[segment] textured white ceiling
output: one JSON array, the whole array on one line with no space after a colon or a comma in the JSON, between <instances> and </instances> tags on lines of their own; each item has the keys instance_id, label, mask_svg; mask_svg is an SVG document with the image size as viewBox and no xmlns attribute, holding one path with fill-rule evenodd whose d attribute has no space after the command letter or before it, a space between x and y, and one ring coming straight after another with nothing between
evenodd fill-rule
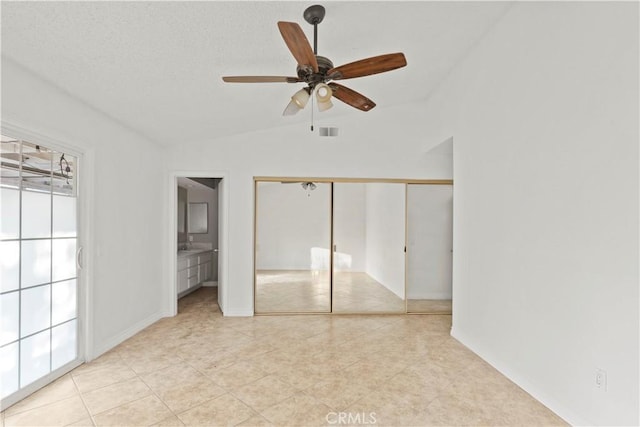
<instances>
[{"instance_id":1,"label":"textured white ceiling","mask_svg":"<svg viewBox=\"0 0 640 427\"><path fill-rule=\"evenodd\" d=\"M312 42L314 29L302 19L302 12L311 2L2 2L2 54L159 144L166 145L202 141L228 135L308 121L306 113L289 118L281 115L290 97L303 84L231 84L221 82L222 75L295 75L296 64L280 35L276 24L278 20L298 22ZM319 27L318 53L331 59L336 66L371 56L402 51L407 59L407 67L387 73L340 82L376 101L378 107L367 114L335 100L333 108L322 115L384 114L383 108L424 99L479 39L508 10L509 2L349 2L325 1L326 17Z\"/></svg>"}]
</instances>

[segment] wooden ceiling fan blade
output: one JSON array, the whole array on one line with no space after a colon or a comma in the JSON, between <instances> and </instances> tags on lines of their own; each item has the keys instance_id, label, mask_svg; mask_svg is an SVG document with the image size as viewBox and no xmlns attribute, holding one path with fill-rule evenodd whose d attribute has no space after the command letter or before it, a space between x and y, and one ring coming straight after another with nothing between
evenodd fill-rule
<instances>
[{"instance_id":1,"label":"wooden ceiling fan blade","mask_svg":"<svg viewBox=\"0 0 640 427\"><path fill-rule=\"evenodd\" d=\"M329 84L333 92L333 96L338 99L347 104L353 107L363 111L369 111L376 106L375 102L374 102L365 96L351 89L339 84L333 82Z\"/></svg>"},{"instance_id":2,"label":"wooden ceiling fan blade","mask_svg":"<svg viewBox=\"0 0 640 427\"><path fill-rule=\"evenodd\" d=\"M301 27L297 23L291 22L278 21L278 27L284 40L300 67L310 66L316 74L319 70L317 61L313 50Z\"/></svg>"},{"instance_id":3,"label":"wooden ceiling fan blade","mask_svg":"<svg viewBox=\"0 0 640 427\"><path fill-rule=\"evenodd\" d=\"M326 75L332 79L345 79L361 77L389 71L406 66L407 64L406 59L403 53L392 53L368 58L357 61L330 69Z\"/></svg>"},{"instance_id":4,"label":"wooden ceiling fan blade","mask_svg":"<svg viewBox=\"0 0 640 427\"><path fill-rule=\"evenodd\" d=\"M297 77L275 76L224 76L222 78L224 82L237 83L296 83L302 81Z\"/></svg>"}]
</instances>

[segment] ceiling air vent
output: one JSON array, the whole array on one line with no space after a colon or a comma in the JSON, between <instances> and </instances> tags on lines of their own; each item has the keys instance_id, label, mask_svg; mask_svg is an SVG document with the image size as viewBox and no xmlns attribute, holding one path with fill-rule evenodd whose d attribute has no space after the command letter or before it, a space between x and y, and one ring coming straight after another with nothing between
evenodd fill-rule
<instances>
[{"instance_id":1,"label":"ceiling air vent","mask_svg":"<svg viewBox=\"0 0 640 427\"><path fill-rule=\"evenodd\" d=\"M319 135L322 136L337 137L338 135L338 128L336 127L320 127L319 130Z\"/></svg>"}]
</instances>

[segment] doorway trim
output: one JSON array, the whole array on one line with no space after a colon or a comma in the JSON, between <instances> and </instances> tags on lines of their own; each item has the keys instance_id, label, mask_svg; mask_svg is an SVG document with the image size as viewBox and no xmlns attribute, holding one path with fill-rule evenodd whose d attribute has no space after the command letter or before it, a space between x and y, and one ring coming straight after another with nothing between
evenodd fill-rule
<instances>
[{"instance_id":1,"label":"doorway trim","mask_svg":"<svg viewBox=\"0 0 640 427\"><path fill-rule=\"evenodd\" d=\"M191 177L202 178L217 178L221 179L218 186L218 291L223 296L219 301L220 308L223 313L227 305L228 294L227 290L228 278L228 246L229 175L228 171L206 170L190 171L181 170L170 172L169 179L167 220L169 233L167 237L167 246L168 250L165 256L167 268L166 273L169 281L165 287L168 291L166 304L168 316L177 316L177 253L178 249L177 240L177 178L182 177L187 178Z\"/></svg>"}]
</instances>

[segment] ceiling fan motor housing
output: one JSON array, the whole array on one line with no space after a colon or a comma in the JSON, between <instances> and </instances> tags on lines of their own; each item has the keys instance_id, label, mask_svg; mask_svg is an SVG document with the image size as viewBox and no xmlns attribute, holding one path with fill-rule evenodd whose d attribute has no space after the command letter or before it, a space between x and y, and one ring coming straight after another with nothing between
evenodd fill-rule
<instances>
[{"instance_id":1,"label":"ceiling fan motor housing","mask_svg":"<svg viewBox=\"0 0 640 427\"><path fill-rule=\"evenodd\" d=\"M306 66L303 67L299 66L297 68L297 73L299 78L309 84L311 88L320 83L326 83L329 79L326 73L334 67L332 61L327 58L322 56L316 55L318 66L319 72L315 74L310 67Z\"/></svg>"}]
</instances>

